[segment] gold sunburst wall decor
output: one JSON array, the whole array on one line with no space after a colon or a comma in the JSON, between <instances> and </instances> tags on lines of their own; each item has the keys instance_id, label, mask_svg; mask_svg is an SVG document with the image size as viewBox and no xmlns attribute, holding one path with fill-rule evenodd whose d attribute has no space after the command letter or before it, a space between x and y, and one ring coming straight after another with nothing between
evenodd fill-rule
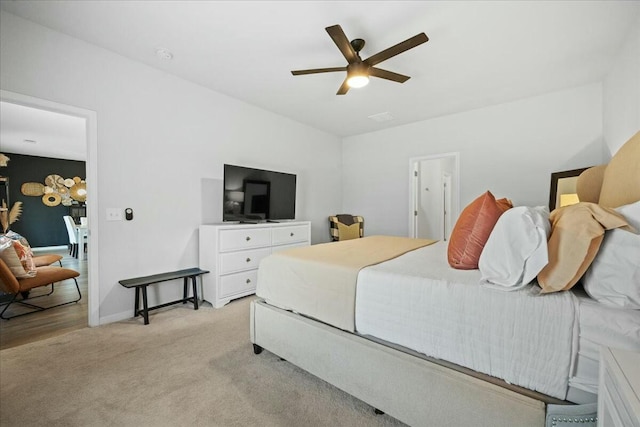
<instances>
[{"instance_id":1,"label":"gold sunburst wall decor","mask_svg":"<svg viewBox=\"0 0 640 427\"><path fill-rule=\"evenodd\" d=\"M50 174L45 179L43 184L35 182L26 182L22 184L21 191L23 195L28 196L41 197L44 205L52 207L62 204L64 206L71 206L74 202L85 203L87 196L86 181L77 176L72 178L65 178L56 174Z\"/></svg>"},{"instance_id":2,"label":"gold sunburst wall decor","mask_svg":"<svg viewBox=\"0 0 640 427\"><path fill-rule=\"evenodd\" d=\"M86 200L87 193L86 186L86 182L82 181L78 183L74 183L74 185L70 187L70 194L71 198L77 201L81 202L85 202Z\"/></svg>"}]
</instances>

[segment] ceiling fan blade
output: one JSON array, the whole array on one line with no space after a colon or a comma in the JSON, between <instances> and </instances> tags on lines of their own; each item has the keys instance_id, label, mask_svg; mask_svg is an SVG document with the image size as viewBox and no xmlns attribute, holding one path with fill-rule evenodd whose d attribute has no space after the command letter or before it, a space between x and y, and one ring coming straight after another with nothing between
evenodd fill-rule
<instances>
[{"instance_id":1,"label":"ceiling fan blade","mask_svg":"<svg viewBox=\"0 0 640 427\"><path fill-rule=\"evenodd\" d=\"M346 59L349 64L360 60L347 37L340 26L341 25L333 25L335 26L326 27L327 32L333 40L336 45Z\"/></svg>"},{"instance_id":2,"label":"ceiling fan blade","mask_svg":"<svg viewBox=\"0 0 640 427\"><path fill-rule=\"evenodd\" d=\"M406 81L411 78L408 76L389 71L373 67L369 68L369 75L401 83L407 82Z\"/></svg>"},{"instance_id":3,"label":"ceiling fan blade","mask_svg":"<svg viewBox=\"0 0 640 427\"><path fill-rule=\"evenodd\" d=\"M370 57L363 61L366 65L373 66L392 57L426 42L429 40L425 33L421 33L393 46L378 53Z\"/></svg>"},{"instance_id":4,"label":"ceiling fan blade","mask_svg":"<svg viewBox=\"0 0 640 427\"><path fill-rule=\"evenodd\" d=\"M350 88L348 84L347 83L348 77L347 77L342 84L338 90L336 94L337 95L343 95L347 93Z\"/></svg>"},{"instance_id":5,"label":"ceiling fan blade","mask_svg":"<svg viewBox=\"0 0 640 427\"><path fill-rule=\"evenodd\" d=\"M345 67L332 67L330 68L309 69L303 70L295 70L290 72L295 76L296 75L302 75L319 73L334 72L342 71L346 71L348 69Z\"/></svg>"}]
</instances>

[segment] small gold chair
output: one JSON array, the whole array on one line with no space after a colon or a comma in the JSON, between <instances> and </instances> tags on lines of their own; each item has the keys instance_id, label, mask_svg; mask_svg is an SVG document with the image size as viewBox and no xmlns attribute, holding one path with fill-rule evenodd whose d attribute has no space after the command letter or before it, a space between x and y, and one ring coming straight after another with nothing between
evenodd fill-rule
<instances>
[{"instance_id":1,"label":"small gold chair","mask_svg":"<svg viewBox=\"0 0 640 427\"><path fill-rule=\"evenodd\" d=\"M339 214L334 216L329 216L330 230L331 239L334 241L351 240L349 239L362 238L364 235L364 218L361 216L356 216L348 214Z\"/></svg>"}]
</instances>

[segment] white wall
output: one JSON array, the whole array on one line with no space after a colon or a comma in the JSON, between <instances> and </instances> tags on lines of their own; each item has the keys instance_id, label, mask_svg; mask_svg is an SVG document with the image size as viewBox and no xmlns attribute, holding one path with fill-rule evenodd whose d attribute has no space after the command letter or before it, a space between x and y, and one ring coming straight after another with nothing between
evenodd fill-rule
<instances>
[{"instance_id":1,"label":"white wall","mask_svg":"<svg viewBox=\"0 0 640 427\"><path fill-rule=\"evenodd\" d=\"M345 138L343 144L343 211L365 216L366 235L377 234L408 235L408 171L410 158L452 152L460 152L460 200L462 208L483 192L489 190L497 197L508 197L517 205L548 205L550 178L552 172L599 164L603 162L602 118L602 84L592 84L518 101L424 121L386 130Z\"/></svg>"},{"instance_id":2,"label":"white wall","mask_svg":"<svg viewBox=\"0 0 640 427\"><path fill-rule=\"evenodd\" d=\"M328 241L327 215L341 211L340 176L336 173L341 167L339 138L214 92L86 43L2 12L0 26L0 89L95 111L97 115L98 143L97 152L98 195L89 195L90 208L99 210L99 271L100 319L114 320L132 315L133 292L118 285L119 279L196 266L198 262L198 228L203 218L222 208L202 205L221 203L214 186L222 177L223 163L230 163L271 169L298 174L298 218L312 221L312 238L313 242ZM106 222L105 208L133 208L134 221ZM179 293L170 286L161 287L163 302Z\"/></svg>"},{"instance_id":3,"label":"white wall","mask_svg":"<svg viewBox=\"0 0 640 427\"><path fill-rule=\"evenodd\" d=\"M640 130L640 16L637 22L633 27L603 83L604 127L604 139L609 152L607 154L611 156L632 136Z\"/></svg>"}]
</instances>

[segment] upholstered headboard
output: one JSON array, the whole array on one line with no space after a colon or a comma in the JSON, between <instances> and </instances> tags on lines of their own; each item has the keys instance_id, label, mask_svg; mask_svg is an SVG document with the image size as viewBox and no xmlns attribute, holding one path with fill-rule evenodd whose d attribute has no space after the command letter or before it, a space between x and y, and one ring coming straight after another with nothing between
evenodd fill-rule
<instances>
[{"instance_id":1,"label":"upholstered headboard","mask_svg":"<svg viewBox=\"0 0 640 427\"><path fill-rule=\"evenodd\" d=\"M596 166L585 170L579 177L577 183L577 192L580 201L597 203L603 206L614 208L632 203L640 200L640 130L621 147L608 164Z\"/></svg>"}]
</instances>

